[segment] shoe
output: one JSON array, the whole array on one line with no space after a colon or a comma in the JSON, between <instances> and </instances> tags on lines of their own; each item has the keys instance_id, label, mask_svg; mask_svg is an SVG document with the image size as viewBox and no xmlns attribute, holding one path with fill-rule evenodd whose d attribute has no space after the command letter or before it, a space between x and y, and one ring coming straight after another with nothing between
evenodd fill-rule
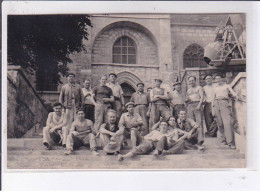
<instances>
[{"instance_id":1,"label":"shoe","mask_svg":"<svg viewBox=\"0 0 260 194\"><path fill-rule=\"evenodd\" d=\"M205 148L202 146L198 145L198 150L203 151L205 151Z\"/></svg>"},{"instance_id":2,"label":"shoe","mask_svg":"<svg viewBox=\"0 0 260 194\"><path fill-rule=\"evenodd\" d=\"M51 148L50 144L49 144L46 142L42 143L46 146L45 149L47 150L51 150Z\"/></svg>"},{"instance_id":3,"label":"shoe","mask_svg":"<svg viewBox=\"0 0 260 194\"><path fill-rule=\"evenodd\" d=\"M233 144L229 145L230 149L236 149L235 145L231 145Z\"/></svg>"},{"instance_id":4,"label":"shoe","mask_svg":"<svg viewBox=\"0 0 260 194\"><path fill-rule=\"evenodd\" d=\"M221 142L223 145L227 145L227 142L224 140L223 140Z\"/></svg>"},{"instance_id":5,"label":"shoe","mask_svg":"<svg viewBox=\"0 0 260 194\"><path fill-rule=\"evenodd\" d=\"M118 154L118 158L117 156L118 161L122 161L124 159L122 155L120 154Z\"/></svg>"},{"instance_id":6,"label":"shoe","mask_svg":"<svg viewBox=\"0 0 260 194\"><path fill-rule=\"evenodd\" d=\"M95 150L93 150L91 151L92 155L96 156L100 156L100 154Z\"/></svg>"},{"instance_id":7,"label":"shoe","mask_svg":"<svg viewBox=\"0 0 260 194\"><path fill-rule=\"evenodd\" d=\"M66 151L63 153L66 155L71 155L73 152L71 149Z\"/></svg>"},{"instance_id":8,"label":"shoe","mask_svg":"<svg viewBox=\"0 0 260 194\"><path fill-rule=\"evenodd\" d=\"M118 155L119 153L119 151L117 151L113 153L115 154L113 155Z\"/></svg>"},{"instance_id":9,"label":"shoe","mask_svg":"<svg viewBox=\"0 0 260 194\"><path fill-rule=\"evenodd\" d=\"M153 156L158 156L159 154L158 150L156 150L153 152Z\"/></svg>"}]
</instances>

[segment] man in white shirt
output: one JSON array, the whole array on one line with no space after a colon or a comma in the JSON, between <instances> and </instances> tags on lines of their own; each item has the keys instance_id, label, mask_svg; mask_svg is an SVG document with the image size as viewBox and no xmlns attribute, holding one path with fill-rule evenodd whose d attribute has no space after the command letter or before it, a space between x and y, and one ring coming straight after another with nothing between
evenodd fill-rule
<instances>
[{"instance_id":1,"label":"man in white shirt","mask_svg":"<svg viewBox=\"0 0 260 194\"><path fill-rule=\"evenodd\" d=\"M204 94L204 115L207 132L206 131L205 135L211 137L215 137L217 136L217 132L218 130L217 125L212 114L212 108L213 96L214 88L212 75L209 74L204 77L206 84L203 88Z\"/></svg>"},{"instance_id":2,"label":"man in white shirt","mask_svg":"<svg viewBox=\"0 0 260 194\"><path fill-rule=\"evenodd\" d=\"M240 100L238 96L233 90L230 86L230 85L225 83L222 77L222 75L217 75L215 79L217 83L214 90L213 96L213 100L212 104L213 108L213 113L216 117L217 122L219 131L221 135L221 137L222 143L227 144L231 149L235 149L234 135L232 127L232 113L230 101L230 97L229 96L230 94L235 97L236 100Z\"/></svg>"},{"instance_id":3,"label":"man in white shirt","mask_svg":"<svg viewBox=\"0 0 260 194\"><path fill-rule=\"evenodd\" d=\"M181 84L180 82L176 82L173 84L174 90L169 93L170 99L171 99L170 104L172 108L173 112L173 116L176 118L178 118L178 114L179 110L183 109L184 107L185 109L185 102L184 98L185 99L184 95L182 91Z\"/></svg>"},{"instance_id":4,"label":"man in white shirt","mask_svg":"<svg viewBox=\"0 0 260 194\"><path fill-rule=\"evenodd\" d=\"M82 89L83 94L84 98L84 102L83 107L85 115L85 118L91 120L93 123L94 121L94 115L95 107L92 101L91 95L92 95L90 80L86 79L84 82L84 87Z\"/></svg>"},{"instance_id":5,"label":"man in white shirt","mask_svg":"<svg viewBox=\"0 0 260 194\"><path fill-rule=\"evenodd\" d=\"M113 108L117 113L117 121L119 120L122 112L123 106L124 108L125 103L123 95L123 91L120 85L116 82L117 76L115 73L110 73L109 76L109 82L105 85L108 86L112 90L114 98L113 107Z\"/></svg>"},{"instance_id":6,"label":"man in white shirt","mask_svg":"<svg viewBox=\"0 0 260 194\"><path fill-rule=\"evenodd\" d=\"M200 129L201 127L201 130L199 130L198 139L198 144L201 145L203 144L204 140L204 135L202 119L203 117L202 102L203 104L204 95L202 87L196 84L196 77L192 76L191 75L188 79L190 87L189 88L187 91L186 101L187 111L188 117L195 121L199 126Z\"/></svg>"}]
</instances>

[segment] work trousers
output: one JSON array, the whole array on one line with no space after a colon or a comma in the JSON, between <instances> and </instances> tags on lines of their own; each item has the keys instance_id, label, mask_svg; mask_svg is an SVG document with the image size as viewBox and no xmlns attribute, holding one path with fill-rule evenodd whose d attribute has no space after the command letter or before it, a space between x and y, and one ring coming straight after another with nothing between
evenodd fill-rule
<instances>
[{"instance_id":1,"label":"work trousers","mask_svg":"<svg viewBox=\"0 0 260 194\"><path fill-rule=\"evenodd\" d=\"M99 135L100 141L100 146L104 148L111 140L110 139L111 137L109 135L100 133L100 137ZM123 140L124 136L123 135L119 135L114 137L114 141L120 145L122 145Z\"/></svg>"},{"instance_id":2,"label":"work trousers","mask_svg":"<svg viewBox=\"0 0 260 194\"><path fill-rule=\"evenodd\" d=\"M117 121L121 120L120 119L120 117L122 113L122 104L120 99L115 99L113 104L113 108L116 112Z\"/></svg>"},{"instance_id":3,"label":"work trousers","mask_svg":"<svg viewBox=\"0 0 260 194\"><path fill-rule=\"evenodd\" d=\"M135 113L138 113L142 118L142 120L143 122L141 135L143 136L149 133L148 124L147 113L148 109L146 105L137 105L135 108Z\"/></svg>"},{"instance_id":4,"label":"work trousers","mask_svg":"<svg viewBox=\"0 0 260 194\"><path fill-rule=\"evenodd\" d=\"M73 150L82 146L89 145L91 150L95 150L97 146L96 140L94 135L91 133L90 133L85 136L79 136L75 135L73 132L69 134L67 138L66 144L66 148L69 149Z\"/></svg>"},{"instance_id":5,"label":"work trousers","mask_svg":"<svg viewBox=\"0 0 260 194\"><path fill-rule=\"evenodd\" d=\"M142 131L140 129L136 128L125 128L124 133L124 141L127 141L127 137L128 138L130 137L132 144L133 147L135 147L140 144L143 140L143 135L141 135Z\"/></svg>"},{"instance_id":6,"label":"work trousers","mask_svg":"<svg viewBox=\"0 0 260 194\"><path fill-rule=\"evenodd\" d=\"M96 133L99 132L100 126L107 121L107 112L109 108L110 110L111 106L110 104L104 104L100 103L95 106L95 118L94 129Z\"/></svg>"},{"instance_id":7,"label":"work trousers","mask_svg":"<svg viewBox=\"0 0 260 194\"><path fill-rule=\"evenodd\" d=\"M85 116L85 118L90 120L94 123L95 122L94 118L95 106L91 104L85 104L83 105Z\"/></svg>"},{"instance_id":8,"label":"work trousers","mask_svg":"<svg viewBox=\"0 0 260 194\"><path fill-rule=\"evenodd\" d=\"M229 144L234 144L234 133L232 127L232 116L231 118L232 113L231 109L231 105L228 100L220 100L216 99L215 101L214 108L216 116L216 119L218 127L221 137L222 141L226 141L228 145Z\"/></svg>"},{"instance_id":9,"label":"work trousers","mask_svg":"<svg viewBox=\"0 0 260 194\"><path fill-rule=\"evenodd\" d=\"M162 117L166 120L168 120L172 115L171 111L170 110L167 106L168 105L162 104L158 104L152 103L151 110L151 114L149 122L149 132L151 132L151 129L154 125L155 124L160 120L160 117Z\"/></svg>"},{"instance_id":10,"label":"work trousers","mask_svg":"<svg viewBox=\"0 0 260 194\"><path fill-rule=\"evenodd\" d=\"M182 140L178 142L175 141L171 142L168 141L166 136L164 136L157 142L156 147L156 149L160 152L162 152L164 150L168 150L168 153L173 154L178 154L182 153L182 152L184 148L184 141Z\"/></svg>"},{"instance_id":11,"label":"work trousers","mask_svg":"<svg viewBox=\"0 0 260 194\"><path fill-rule=\"evenodd\" d=\"M58 130L59 130L63 137L62 144L62 145L66 144L66 138L63 138L67 136L67 131L66 127L64 127L61 129L56 130L56 131L51 133L50 130L52 128L48 127L44 127L43 130L43 143L48 143L50 145L58 145L59 141L60 143L61 138L58 132Z\"/></svg>"},{"instance_id":12,"label":"work trousers","mask_svg":"<svg viewBox=\"0 0 260 194\"><path fill-rule=\"evenodd\" d=\"M187 110L188 118L190 118L196 122L199 126L197 130L198 134L198 143L201 144L204 142L204 138L203 121L203 112L202 107L200 110L196 110L197 105L198 107L199 102L192 102L187 104Z\"/></svg>"},{"instance_id":13,"label":"work trousers","mask_svg":"<svg viewBox=\"0 0 260 194\"><path fill-rule=\"evenodd\" d=\"M217 132L218 130L216 122L212 114L212 103L208 102L206 102L204 106L204 114L205 122L207 130L206 135L210 137L215 137L217 136Z\"/></svg>"}]
</instances>

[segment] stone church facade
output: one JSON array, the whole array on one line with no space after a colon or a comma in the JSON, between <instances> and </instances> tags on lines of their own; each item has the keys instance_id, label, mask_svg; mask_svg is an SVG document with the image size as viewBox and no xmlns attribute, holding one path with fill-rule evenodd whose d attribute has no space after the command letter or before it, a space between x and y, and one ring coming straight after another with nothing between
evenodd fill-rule
<instances>
[{"instance_id":1,"label":"stone church facade","mask_svg":"<svg viewBox=\"0 0 260 194\"><path fill-rule=\"evenodd\" d=\"M143 82L146 88L153 85L153 78L160 76L166 85L175 81L185 70L193 68L195 71L199 69L212 69L212 67L208 66L203 59L204 48L210 43L214 41L216 34L216 27L225 22L229 14L144 14L117 14L101 15L90 15L90 17L93 27L88 29L89 34L88 40L84 40L86 51L71 55L73 63L69 65L70 71L76 73L76 78L78 82L82 84L85 79L90 79L93 87L99 84L99 80L102 75L113 72L118 75L118 81L124 90L126 99L129 99L130 95L136 90L136 83ZM46 102L51 103L57 100L61 85L60 85L53 91L45 91L39 93ZM63 84L67 80L63 78Z\"/></svg>"}]
</instances>

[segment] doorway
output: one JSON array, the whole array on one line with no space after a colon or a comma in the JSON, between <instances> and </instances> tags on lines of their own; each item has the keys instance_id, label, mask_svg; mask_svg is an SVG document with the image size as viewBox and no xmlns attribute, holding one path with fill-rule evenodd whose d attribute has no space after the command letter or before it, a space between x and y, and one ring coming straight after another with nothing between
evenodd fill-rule
<instances>
[{"instance_id":1,"label":"doorway","mask_svg":"<svg viewBox=\"0 0 260 194\"><path fill-rule=\"evenodd\" d=\"M125 103L128 103L130 100L132 95L135 91L135 90L132 86L127 83L123 82L125 83L120 84L124 93L123 95L125 100Z\"/></svg>"}]
</instances>

